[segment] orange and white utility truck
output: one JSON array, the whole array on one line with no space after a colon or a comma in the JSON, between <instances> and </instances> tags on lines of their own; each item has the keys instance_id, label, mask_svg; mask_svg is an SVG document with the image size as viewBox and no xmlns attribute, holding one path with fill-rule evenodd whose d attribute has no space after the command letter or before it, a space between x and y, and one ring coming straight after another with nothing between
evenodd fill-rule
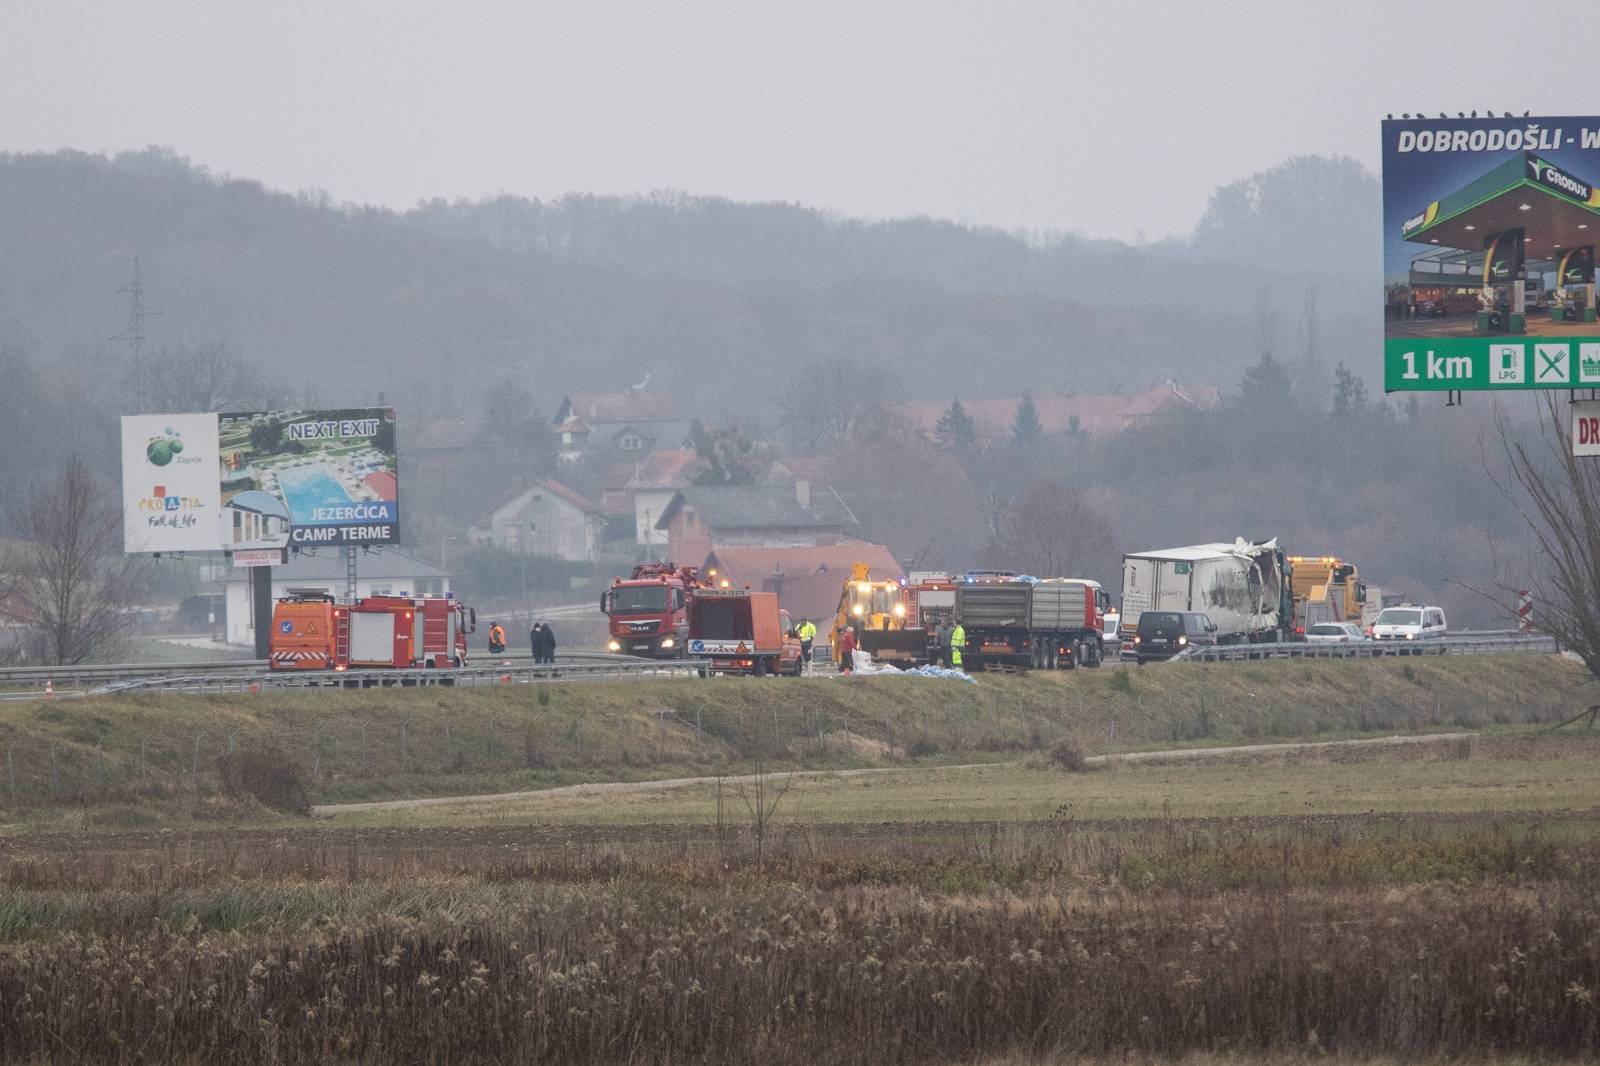
<instances>
[{"instance_id":1,"label":"orange and white utility truck","mask_svg":"<svg viewBox=\"0 0 1600 1066\"><path fill-rule=\"evenodd\" d=\"M788 612L780 607L776 593L741 589L709 588L696 590L689 607L688 652L692 656L709 660L713 669L733 673L747 673L757 676L772 674L800 675L802 668L801 643Z\"/></svg>"},{"instance_id":2,"label":"orange and white utility truck","mask_svg":"<svg viewBox=\"0 0 1600 1066\"><path fill-rule=\"evenodd\" d=\"M319 670L444 668L464 666L467 660L467 636L476 629L476 612L451 598L391 596L372 596L342 604L322 591L292 591L288 597L278 600L274 610L269 662L271 670Z\"/></svg>"}]
</instances>

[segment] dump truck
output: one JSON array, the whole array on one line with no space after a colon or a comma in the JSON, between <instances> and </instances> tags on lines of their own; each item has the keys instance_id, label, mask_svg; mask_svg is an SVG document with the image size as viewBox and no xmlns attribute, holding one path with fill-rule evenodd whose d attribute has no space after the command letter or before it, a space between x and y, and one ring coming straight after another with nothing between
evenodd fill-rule
<instances>
[{"instance_id":1,"label":"dump truck","mask_svg":"<svg viewBox=\"0 0 1600 1066\"><path fill-rule=\"evenodd\" d=\"M629 578L615 580L602 596L600 610L608 616L608 651L649 658L670 659L685 657L689 625L689 608L696 592L709 586L696 568L669 563L651 563L636 565Z\"/></svg>"},{"instance_id":2,"label":"dump truck","mask_svg":"<svg viewBox=\"0 0 1600 1066\"><path fill-rule=\"evenodd\" d=\"M1103 660L1103 616L1110 598L1097 581L1072 578L1035 579L1010 577L988 578L967 576L955 586L954 618L965 629L964 665L973 671L993 664L1028 669L1071 669L1079 665L1099 666Z\"/></svg>"},{"instance_id":3,"label":"dump truck","mask_svg":"<svg viewBox=\"0 0 1600 1066\"><path fill-rule=\"evenodd\" d=\"M799 677L802 669L801 643L788 612L780 608L776 593L727 588L699 589L691 600L688 612L688 650L690 655L708 660L712 669L730 673L746 673L756 676L782 674Z\"/></svg>"},{"instance_id":4,"label":"dump truck","mask_svg":"<svg viewBox=\"0 0 1600 1066\"><path fill-rule=\"evenodd\" d=\"M1288 560L1292 568L1291 584L1294 600L1294 634L1296 639L1302 638L1309 626L1322 622L1348 622L1363 626L1369 624L1381 608L1381 598L1373 596L1365 583L1361 581L1355 565L1333 556L1291 556ZM1368 610L1369 600L1376 605L1375 609Z\"/></svg>"},{"instance_id":5,"label":"dump truck","mask_svg":"<svg viewBox=\"0 0 1600 1066\"><path fill-rule=\"evenodd\" d=\"M465 666L467 659L467 635L476 630L476 612L449 597L371 596L345 604L320 590L309 591L291 590L289 596L276 601L268 664L272 670L428 669Z\"/></svg>"},{"instance_id":6,"label":"dump truck","mask_svg":"<svg viewBox=\"0 0 1600 1066\"><path fill-rule=\"evenodd\" d=\"M1232 543L1214 543L1138 552L1124 555L1121 624L1123 631L1136 630L1140 614L1147 610L1205 613L1217 627L1217 642L1225 644L1285 641L1289 636L1294 618L1291 564L1274 539L1252 542L1240 538Z\"/></svg>"}]
</instances>

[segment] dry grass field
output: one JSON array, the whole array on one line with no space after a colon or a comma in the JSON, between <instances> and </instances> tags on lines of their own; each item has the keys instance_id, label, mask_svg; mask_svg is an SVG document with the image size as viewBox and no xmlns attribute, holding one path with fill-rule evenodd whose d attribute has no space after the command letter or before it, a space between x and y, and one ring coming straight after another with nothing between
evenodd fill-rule
<instances>
[{"instance_id":1,"label":"dry grass field","mask_svg":"<svg viewBox=\"0 0 1600 1066\"><path fill-rule=\"evenodd\" d=\"M646 689L625 764L560 744L572 707L541 738L543 783L632 778L629 789L292 817L216 791L208 764L197 782L151 783L151 825L136 824L140 793L82 786L71 800L14 809L13 831L0 839L0 1060L25 1062L482 1063L1162 1063L1221 1064L1583 1061L1600 1053L1600 734L1539 731L1583 690L1565 667L1418 664L1410 677L1386 663L1352 681L1315 672L1196 672L1208 696L1205 729L1196 728L1196 693L1148 670L1068 715L1051 706L1080 694L1058 678L915 690L950 700L923 707L881 687L800 687L788 714L807 728L771 736L773 684ZM1414 730L1481 729L1470 739L1221 753L1168 763L1084 761L1106 750L1361 735L1361 716L1382 729L1415 715ZM283 733L299 717L448 714L439 694L360 694L313 708L261 698L213 708L247 738ZM316 803L404 796L406 787L346 773L324 748L320 778L297 747L288 752ZM432 746L412 768L428 796L523 779L493 766L487 744L455 771ZM62 702L6 721L17 744L82 727L82 707ZM510 691L460 712L534 724L561 704ZM181 701L132 707L142 730L204 712ZM654 709L701 691L699 733ZM808 714L851 713L850 742L811 732ZM1366 694L1341 717L1322 699L1328 686ZM1280 725L1254 733L1249 690ZM1287 692L1308 686L1318 697L1296 713ZM1118 710L1118 739L1102 732L1107 704ZM650 784L660 776L709 777L689 785ZM82 705L110 720L120 708L108 701ZM562 700L619 700L572 689ZM912 753L918 735L939 749Z\"/></svg>"}]
</instances>

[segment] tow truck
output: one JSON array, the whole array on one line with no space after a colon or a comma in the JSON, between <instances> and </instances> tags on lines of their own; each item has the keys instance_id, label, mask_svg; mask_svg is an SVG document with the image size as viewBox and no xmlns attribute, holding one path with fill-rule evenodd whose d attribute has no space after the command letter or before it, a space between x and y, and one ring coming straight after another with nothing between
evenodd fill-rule
<instances>
[{"instance_id":1,"label":"tow truck","mask_svg":"<svg viewBox=\"0 0 1600 1066\"><path fill-rule=\"evenodd\" d=\"M601 599L600 610L608 616L609 639L607 647L611 652L661 659L685 657L689 626L689 613L695 594L709 587L696 568L666 562L637 564L628 579L617 578Z\"/></svg>"}]
</instances>

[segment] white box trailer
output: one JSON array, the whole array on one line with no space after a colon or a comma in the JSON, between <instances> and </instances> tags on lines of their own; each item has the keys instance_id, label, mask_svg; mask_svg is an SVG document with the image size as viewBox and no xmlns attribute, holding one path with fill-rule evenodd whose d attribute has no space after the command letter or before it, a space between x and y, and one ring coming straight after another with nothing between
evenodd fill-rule
<instances>
[{"instance_id":1,"label":"white box trailer","mask_svg":"<svg viewBox=\"0 0 1600 1066\"><path fill-rule=\"evenodd\" d=\"M1288 563L1274 540L1254 544L1241 539L1232 544L1218 543L1132 553L1124 556L1122 605L1120 626L1124 633L1137 628L1139 617L1146 610L1204 612L1216 626L1219 643L1242 643L1287 639L1293 608L1289 590Z\"/></svg>"}]
</instances>

